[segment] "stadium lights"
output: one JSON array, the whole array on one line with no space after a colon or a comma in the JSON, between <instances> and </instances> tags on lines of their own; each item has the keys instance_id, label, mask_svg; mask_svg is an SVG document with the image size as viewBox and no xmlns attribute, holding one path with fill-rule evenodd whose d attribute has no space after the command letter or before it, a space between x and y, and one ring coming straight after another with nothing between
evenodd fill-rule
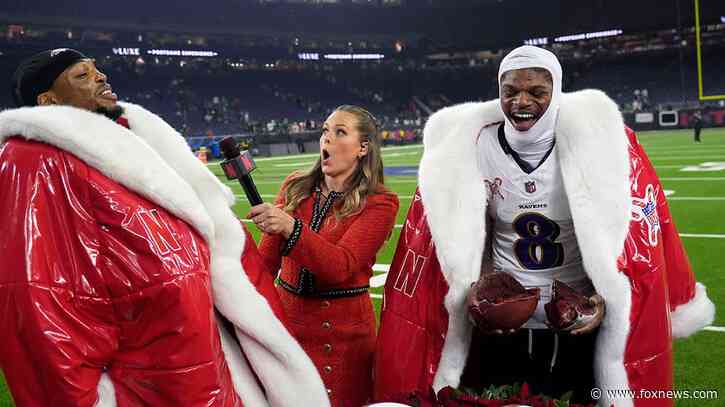
<instances>
[{"instance_id":1,"label":"stadium lights","mask_svg":"<svg viewBox=\"0 0 725 407\"><path fill-rule=\"evenodd\" d=\"M330 60L380 60L384 58L384 54L356 54L324 54L322 58ZM298 53L298 60L313 60L315 61L320 60L320 53Z\"/></svg>"},{"instance_id":2,"label":"stadium lights","mask_svg":"<svg viewBox=\"0 0 725 407\"><path fill-rule=\"evenodd\" d=\"M534 45L532 46L544 45L548 44L549 39L547 38L549 37L543 37L539 38L534 38L523 41L525 45Z\"/></svg>"},{"instance_id":3,"label":"stadium lights","mask_svg":"<svg viewBox=\"0 0 725 407\"><path fill-rule=\"evenodd\" d=\"M140 49L138 48L113 48L112 50L114 55L131 56L140 56Z\"/></svg>"},{"instance_id":4,"label":"stadium lights","mask_svg":"<svg viewBox=\"0 0 725 407\"><path fill-rule=\"evenodd\" d=\"M721 23L725 24L725 16L722 16L720 17Z\"/></svg>"},{"instance_id":5,"label":"stadium lights","mask_svg":"<svg viewBox=\"0 0 725 407\"><path fill-rule=\"evenodd\" d=\"M150 49L145 52L150 55L167 56L173 56L196 57L214 57L219 55L219 53L212 51L183 50L156 49Z\"/></svg>"},{"instance_id":6,"label":"stadium lights","mask_svg":"<svg viewBox=\"0 0 725 407\"><path fill-rule=\"evenodd\" d=\"M619 29L613 29L611 30L599 31L595 32L572 34L553 38L553 42L566 42L584 40L607 37L616 36L623 34L623 31ZM546 45L550 43L550 37L540 37L538 38L532 38L524 41L524 45L533 45L535 46ZM725 20L725 16L721 18Z\"/></svg>"},{"instance_id":7,"label":"stadium lights","mask_svg":"<svg viewBox=\"0 0 725 407\"><path fill-rule=\"evenodd\" d=\"M114 55L127 56L140 56L144 54L159 56L169 56L192 57L216 57L220 53L213 51L185 50L153 49L143 50L139 48L113 48L112 51Z\"/></svg>"},{"instance_id":8,"label":"stadium lights","mask_svg":"<svg viewBox=\"0 0 725 407\"><path fill-rule=\"evenodd\" d=\"M336 60L379 60L384 58L384 54L325 54L324 57L325 59Z\"/></svg>"},{"instance_id":9,"label":"stadium lights","mask_svg":"<svg viewBox=\"0 0 725 407\"><path fill-rule=\"evenodd\" d=\"M298 55L298 59L301 60L319 60L319 54L317 53L299 53Z\"/></svg>"},{"instance_id":10,"label":"stadium lights","mask_svg":"<svg viewBox=\"0 0 725 407\"><path fill-rule=\"evenodd\" d=\"M616 36L623 34L623 31L619 29L614 29L610 30L576 34L557 37L554 40L554 42L565 42L582 40L587 39L601 38L605 37Z\"/></svg>"}]
</instances>

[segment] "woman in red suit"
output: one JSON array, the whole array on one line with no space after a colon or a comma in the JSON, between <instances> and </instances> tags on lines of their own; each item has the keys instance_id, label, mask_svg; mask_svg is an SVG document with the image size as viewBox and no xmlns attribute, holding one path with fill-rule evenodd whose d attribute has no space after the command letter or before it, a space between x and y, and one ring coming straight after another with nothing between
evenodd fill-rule
<instances>
[{"instance_id":1,"label":"woman in red suit","mask_svg":"<svg viewBox=\"0 0 725 407\"><path fill-rule=\"evenodd\" d=\"M293 173L284 183L274 205L264 204L253 207L249 216L264 234L260 244L260 251L270 270L280 270L278 291L290 323L289 328L318 368L334 407L360 407L372 396L372 365L376 334L375 319L368 289L376 254L391 233L399 205L397 197L383 186L383 168L378 127L372 115L360 106L339 106L325 121L320 139L320 156L312 169L306 173Z\"/></svg>"}]
</instances>

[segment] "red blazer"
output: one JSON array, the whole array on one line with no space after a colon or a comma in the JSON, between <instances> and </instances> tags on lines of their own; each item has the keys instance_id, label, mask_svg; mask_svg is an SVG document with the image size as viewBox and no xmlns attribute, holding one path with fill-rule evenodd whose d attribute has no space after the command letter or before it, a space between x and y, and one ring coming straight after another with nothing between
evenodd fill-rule
<instances>
[{"instance_id":1,"label":"red blazer","mask_svg":"<svg viewBox=\"0 0 725 407\"><path fill-rule=\"evenodd\" d=\"M259 249L269 270L281 270L280 278L294 286L298 285L298 274L301 267L305 267L314 275L316 287L321 291L368 286L377 253L389 236L394 225L399 204L397 196L386 191L368 197L366 207L359 213L337 221L332 210L327 215L318 233L309 228L315 195L305 199L292 214L304 223L299 240L286 257L279 254L286 241L279 235L264 234ZM284 306L289 328L316 365L328 390L333 407L360 407L372 396L372 364L376 333L375 318L370 297L367 293L351 297L331 299L301 297L278 286L277 290ZM283 204L284 185L275 203Z\"/></svg>"}]
</instances>

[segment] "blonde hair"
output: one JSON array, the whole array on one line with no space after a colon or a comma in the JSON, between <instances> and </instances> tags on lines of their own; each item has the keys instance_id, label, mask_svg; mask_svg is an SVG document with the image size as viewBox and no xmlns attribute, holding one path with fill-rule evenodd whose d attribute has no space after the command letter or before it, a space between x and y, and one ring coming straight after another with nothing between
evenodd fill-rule
<instances>
[{"instance_id":1,"label":"blonde hair","mask_svg":"<svg viewBox=\"0 0 725 407\"><path fill-rule=\"evenodd\" d=\"M335 204L334 212L337 219L358 213L364 208L368 196L381 192L387 192L384 186L383 164L381 150L381 141L377 122L372 114L362 107L351 105L343 105L336 108L334 112L342 111L355 115L357 119L357 128L362 142L368 141L368 153L358 160L357 168L346 182L346 188L342 199ZM284 210L289 213L293 212L303 200L311 196L314 189L324 181L324 175L322 171L321 159L319 157L311 169L292 178L288 183L284 194L285 198L285 205Z\"/></svg>"}]
</instances>

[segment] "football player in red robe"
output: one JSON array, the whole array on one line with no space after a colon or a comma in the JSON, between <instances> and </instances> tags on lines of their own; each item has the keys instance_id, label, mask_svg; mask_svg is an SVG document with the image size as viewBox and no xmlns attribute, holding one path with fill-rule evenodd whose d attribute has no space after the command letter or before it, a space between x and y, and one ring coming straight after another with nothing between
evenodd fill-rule
<instances>
[{"instance_id":1,"label":"football player in red robe","mask_svg":"<svg viewBox=\"0 0 725 407\"><path fill-rule=\"evenodd\" d=\"M669 210L663 188L634 132L625 126L616 103L596 89L562 94L560 63L551 52L527 45L512 51L501 63L499 74L500 99L481 103L467 103L442 109L429 118L424 131L424 152L420 165L419 182L387 280L376 354L375 375L375 400L398 399L414 392L424 395L448 386L473 387L528 382L533 391L559 397L565 390L573 390L576 400L620 407L671 406L673 400L620 397L606 390L672 390L672 339L689 336L714 321L714 308L703 285L696 282ZM528 288L540 288L541 300L529 320L515 332L478 332L469 319L466 298L472 284L488 273L506 272ZM568 331L553 330L545 310L554 280L561 281L588 298L596 312L587 322Z\"/></svg>"},{"instance_id":2,"label":"football player in red robe","mask_svg":"<svg viewBox=\"0 0 725 407\"><path fill-rule=\"evenodd\" d=\"M235 197L192 153L185 140L162 119L139 106L119 102L104 74L97 69L95 61L72 49L57 49L40 53L21 63L13 79L13 95L20 108L0 112L0 231L0 330L6 334L0 352L0 365L17 405L50 406L249 406L330 405L324 387L312 363L282 323L281 304L252 239L230 210Z\"/></svg>"}]
</instances>

